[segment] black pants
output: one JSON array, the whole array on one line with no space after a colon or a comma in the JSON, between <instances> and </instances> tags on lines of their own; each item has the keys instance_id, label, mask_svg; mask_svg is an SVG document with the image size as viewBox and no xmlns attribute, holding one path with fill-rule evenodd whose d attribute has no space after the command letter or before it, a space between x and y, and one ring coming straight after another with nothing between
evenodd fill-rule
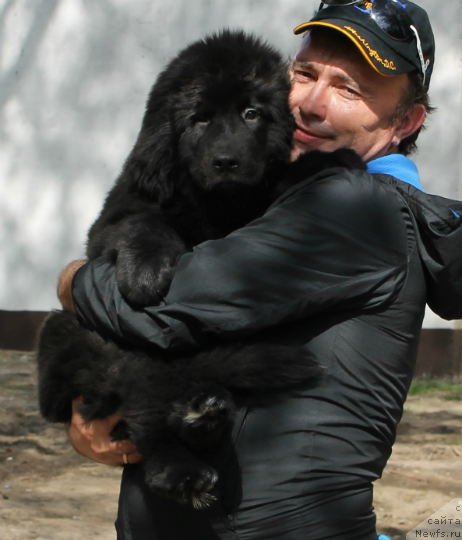
<instances>
[{"instance_id":1,"label":"black pants","mask_svg":"<svg viewBox=\"0 0 462 540\"><path fill-rule=\"evenodd\" d=\"M132 465L125 468L123 476L116 527L119 540L377 540L372 502L372 485L369 484L340 492L328 492L296 498L276 503L258 505L254 508L246 510L244 525L240 525L239 510L236 515L226 515L219 503L204 511L198 511L170 500L154 495L144 484L142 466Z\"/></svg>"}]
</instances>

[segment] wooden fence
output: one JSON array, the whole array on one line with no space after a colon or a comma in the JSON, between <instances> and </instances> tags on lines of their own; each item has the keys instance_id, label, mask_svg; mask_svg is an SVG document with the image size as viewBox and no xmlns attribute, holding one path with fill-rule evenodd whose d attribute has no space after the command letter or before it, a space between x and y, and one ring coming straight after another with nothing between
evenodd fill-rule
<instances>
[{"instance_id":1,"label":"wooden fence","mask_svg":"<svg viewBox=\"0 0 462 540\"><path fill-rule=\"evenodd\" d=\"M447 377L460 377L462 373L462 330L440 329L424 329L422 333L415 373L418 376ZM28 351L34 350L38 331L46 316L47 312L17 311L0 311L0 349L4 349Z\"/></svg>"}]
</instances>

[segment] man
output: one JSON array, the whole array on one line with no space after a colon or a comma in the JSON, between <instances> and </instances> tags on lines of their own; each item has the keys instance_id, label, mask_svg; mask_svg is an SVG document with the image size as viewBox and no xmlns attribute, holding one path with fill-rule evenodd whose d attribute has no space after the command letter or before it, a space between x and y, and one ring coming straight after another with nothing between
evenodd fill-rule
<instances>
[{"instance_id":1,"label":"man","mask_svg":"<svg viewBox=\"0 0 462 540\"><path fill-rule=\"evenodd\" d=\"M198 347L210 336L226 339L265 331L279 339L302 342L321 362L325 369L316 384L258 405L243 403L235 423L233 441L214 460L220 474L220 500L207 511L197 512L151 494L144 486L138 464L125 467L117 526L119 539L181 539L377 540L372 502L372 482L379 478L391 451L414 366L425 302L446 318L462 318L462 262L455 257L462 243L461 204L421 194L417 170L408 158L429 108L427 92L433 67L434 41L427 14L413 3L385 0L324 2L314 19L297 27L295 33L307 32L290 70L293 81L290 103L298 126L294 136L293 158L310 149L354 148L369 164L369 172L327 171L301 183L282 196L263 218L221 240L210 242L181 258L165 304L135 312L126 304L115 286L113 268L99 260L84 266L74 276L73 291L77 314L90 326L115 337L176 350ZM134 463L141 458L129 442L110 444L108 434L117 417L86 426L76 413L69 434L76 448L89 457L112 464ZM69 286L79 262L64 272L59 292L64 306L73 309Z\"/></svg>"}]
</instances>

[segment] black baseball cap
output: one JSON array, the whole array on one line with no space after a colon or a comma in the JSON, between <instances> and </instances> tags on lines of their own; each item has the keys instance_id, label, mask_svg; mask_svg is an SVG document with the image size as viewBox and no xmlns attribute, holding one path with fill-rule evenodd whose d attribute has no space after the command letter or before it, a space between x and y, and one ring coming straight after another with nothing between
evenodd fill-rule
<instances>
[{"instance_id":1,"label":"black baseball cap","mask_svg":"<svg viewBox=\"0 0 462 540\"><path fill-rule=\"evenodd\" d=\"M370 1L338 0L326 0L325 4L310 21L300 25L294 30L294 34L300 34L315 26L322 26L335 29L348 36L361 52L372 67L381 74L390 76L408 73L415 71L424 74L424 86L428 89L434 64L435 44L431 25L426 11L412 2L405 0L374 0Z\"/></svg>"}]
</instances>

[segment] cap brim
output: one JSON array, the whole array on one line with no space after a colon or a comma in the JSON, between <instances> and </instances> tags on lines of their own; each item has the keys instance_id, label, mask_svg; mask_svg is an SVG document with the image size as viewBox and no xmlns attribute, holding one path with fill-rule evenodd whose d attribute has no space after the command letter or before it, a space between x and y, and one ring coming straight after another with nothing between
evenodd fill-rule
<instances>
[{"instance_id":1,"label":"cap brim","mask_svg":"<svg viewBox=\"0 0 462 540\"><path fill-rule=\"evenodd\" d=\"M356 46L373 69L382 75L389 76L400 75L415 70L415 66L400 56L398 52L391 48L376 36L375 34L364 27L352 21L332 18L326 20L317 20L304 23L294 29L294 34L300 34L308 30L314 26L321 26L334 29L346 35ZM397 41L397 48L401 45Z\"/></svg>"}]
</instances>

